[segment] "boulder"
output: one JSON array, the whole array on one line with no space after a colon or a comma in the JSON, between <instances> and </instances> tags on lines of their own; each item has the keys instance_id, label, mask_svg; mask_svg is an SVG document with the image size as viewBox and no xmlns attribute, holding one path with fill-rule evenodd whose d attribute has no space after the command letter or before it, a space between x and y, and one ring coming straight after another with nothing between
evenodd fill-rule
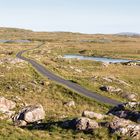
<instances>
[{"instance_id":1,"label":"boulder","mask_svg":"<svg viewBox=\"0 0 140 140\"><path fill-rule=\"evenodd\" d=\"M128 108L133 109L140 108L140 102L128 102L121 105L125 108Z\"/></svg>"},{"instance_id":2,"label":"boulder","mask_svg":"<svg viewBox=\"0 0 140 140\"><path fill-rule=\"evenodd\" d=\"M16 58L5 58L1 60L1 63L9 63L13 64L25 62L23 60Z\"/></svg>"},{"instance_id":3,"label":"boulder","mask_svg":"<svg viewBox=\"0 0 140 140\"><path fill-rule=\"evenodd\" d=\"M12 101L7 99L4 97L0 97L0 111L3 112L3 113L15 108L16 107L16 103Z\"/></svg>"},{"instance_id":4,"label":"boulder","mask_svg":"<svg viewBox=\"0 0 140 140\"><path fill-rule=\"evenodd\" d=\"M91 130L98 128L99 126L97 122L88 118L82 117L81 118L77 118L75 121L75 126L76 130L88 131Z\"/></svg>"},{"instance_id":5,"label":"boulder","mask_svg":"<svg viewBox=\"0 0 140 140\"><path fill-rule=\"evenodd\" d=\"M118 133L122 135L126 135L126 136L134 138L135 140L139 140L140 138L140 125L134 124L130 124L125 127L120 127L114 132L117 133Z\"/></svg>"},{"instance_id":6,"label":"boulder","mask_svg":"<svg viewBox=\"0 0 140 140\"><path fill-rule=\"evenodd\" d=\"M64 105L70 107L75 106L75 102L74 101L70 101L65 103L64 104Z\"/></svg>"},{"instance_id":7,"label":"boulder","mask_svg":"<svg viewBox=\"0 0 140 140\"><path fill-rule=\"evenodd\" d=\"M97 128L99 128L99 126L97 122L88 118L84 117L79 117L81 118L76 118L72 120L68 120L63 122L62 125L62 127L66 128L70 128L75 130L84 131L89 131L93 130Z\"/></svg>"},{"instance_id":8,"label":"boulder","mask_svg":"<svg viewBox=\"0 0 140 140\"><path fill-rule=\"evenodd\" d=\"M131 124L131 121L123 119L123 118L114 117L112 121L107 123L106 122L106 126L112 131L110 132L115 132L118 128L123 127L125 127L129 124Z\"/></svg>"},{"instance_id":9,"label":"boulder","mask_svg":"<svg viewBox=\"0 0 140 140\"><path fill-rule=\"evenodd\" d=\"M113 82L113 80L109 77L103 77L102 79L108 82Z\"/></svg>"},{"instance_id":10,"label":"boulder","mask_svg":"<svg viewBox=\"0 0 140 140\"><path fill-rule=\"evenodd\" d=\"M45 112L42 106L43 105L38 104L40 105L36 105L28 106L24 108L13 118L14 124L17 124L21 126L21 123L19 122L25 121L27 123L32 123L37 122L44 119L45 117Z\"/></svg>"},{"instance_id":11,"label":"boulder","mask_svg":"<svg viewBox=\"0 0 140 140\"><path fill-rule=\"evenodd\" d=\"M103 80L107 82L111 82L110 83L114 82L121 85L127 86L131 86L131 85L124 81L117 78L113 76L105 76L107 77L102 77Z\"/></svg>"},{"instance_id":12,"label":"boulder","mask_svg":"<svg viewBox=\"0 0 140 140\"><path fill-rule=\"evenodd\" d=\"M122 93L122 97L123 97L131 101L137 101L137 95L133 93Z\"/></svg>"},{"instance_id":13,"label":"boulder","mask_svg":"<svg viewBox=\"0 0 140 140\"><path fill-rule=\"evenodd\" d=\"M101 85L100 90L108 92L116 92L117 93L122 91L122 89L113 87L111 86L102 86Z\"/></svg>"},{"instance_id":14,"label":"boulder","mask_svg":"<svg viewBox=\"0 0 140 140\"><path fill-rule=\"evenodd\" d=\"M27 87L24 85L20 85L20 89L23 91L27 91Z\"/></svg>"},{"instance_id":15,"label":"boulder","mask_svg":"<svg viewBox=\"0 0 140 140\"><path fill-rule=\"evenodd\" d=\"M107 114L111 114L119 117L122 118L128 119L138 123L140 122L140 112L136 110L137 107L138 109L140 105L138 101L138 103L133 102L129 102L127 103L121 104L117 106L116 106L110 110Z\"/></svg>"},{"instance_id":16,"label":"boulder","mask_svg":"<svg viewBox=\"0 0 140 140\"><path fill-rule=\"evenodd\" d=\"M109 65L109 63L103 62L102 65L104 67L108 67Z\"/></svg>"},{"instance_id":17,"label":"boulder","mask_svg":"<svg viewBox=\"0 0 140 140\"><path fill-rule=\"evenodd\" d=\"M84 111L82 114L82 116L92 119L93 118L99 119L103 119L107 116L102 114L101 114L90 111Z\"/></svg>"},{"instance_id":18,"label":"boulder","mask_svg":"<svg viewBox=\"0 0 140 140\"><path fill-rule=\"evenodd\" d=\"M112 133L115 133L128 136L128 137L132 137L139 140L140 138L140 126L139 124L135 124L128 120L122 119L123 118L114 117L113 121L112 122L108 122L106 125L110 130Z\"/></svg>"}]
</instances>

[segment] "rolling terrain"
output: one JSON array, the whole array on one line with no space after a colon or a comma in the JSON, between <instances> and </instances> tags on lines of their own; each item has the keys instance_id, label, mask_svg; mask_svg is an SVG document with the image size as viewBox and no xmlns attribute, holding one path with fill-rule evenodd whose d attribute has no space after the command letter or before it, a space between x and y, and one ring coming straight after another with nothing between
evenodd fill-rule
<instances>
[{"instance_id":1,"label":"rolling terrain","mask_svg":"<svg viewBox=\"0 0 140 140\"><path fill-rule=\"evenodd\" d=\"M11 28L0 28L0 125L0 139L18 140L35 139L35 140L44 139L69 139L86 140L99 139L106 140L110 139L114 140L119 139L137 139L139 135L134 136L129 133L125 134L118 132L110 133L111 122L118 120L127 123L126 120L130 120L133 125L139 125L138 117L140 109L139 107L140 95L140 64L135 62L135 60L140 60L140 36L109 35L97 34L94 35L65 32L36 32L28 30ZM38 103L43 107L44 115L40 120L34 123L23 120L17 121L15 116L24 108L37 105ZM132 60L132 62L124 63L106 63L88 60L72 59L66 59L62 56L66 54L75 54L85 56L115 58ZM126 105L123 112L129 112L132 116L121 117L111 110L115 104L116 105L128 102L133 103L130 107ZM82 115L92 120L87 120L91 128L85 127L77 124L74 129L71 125L75 125L75 123L79 123ZM3 100L8 102L5 98L16 104L14 108L6 111ZM93 118L86 115L86 111L92 112L95 116ZM133 130L133 134L137 134L137 130ZM109 110L113 115L107 115ZM135 119L132 117L138 114ZM134 103L138 104L135 108Z\"/></svg>"}]
</instances>

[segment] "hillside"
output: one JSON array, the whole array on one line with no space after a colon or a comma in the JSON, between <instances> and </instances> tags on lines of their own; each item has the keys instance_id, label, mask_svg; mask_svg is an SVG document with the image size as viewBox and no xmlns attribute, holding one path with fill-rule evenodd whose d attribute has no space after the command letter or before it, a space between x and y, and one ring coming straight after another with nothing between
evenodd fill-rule
<instances>
[{"instance_id":1,"label":"hillside","mask_svg":"<svg viewBox=\"0 0 140 140\"><path fill-rule=\"evenodd\" d=\"M140 37L133 37L113 35L95 34L85 34L66 32L36 32L28 30L11 28L0 28L0 111L0 139L7 140L24 140L28 139L41 140L63 140L67 139L72 140L94 140L139 139L140 137L140 64L138 60L140 60ZM20 59L16 58L16 54L21 51L27 49L31 49L24 53L24 57L35 61L51 72L71 82L79 85L97 94L104 96L122 103L122 104L115 107L110 104L106 104L97 100L86 97L61 84L47 78L42 75L29 63ZM92 60L87 60L64 58L64 55L69 55L67 54L94 58L99 57L104 58L125 59L130 61L126 62L112 63L108 63ZM43 43L39 48L34 48L38 46L43 42ZM8 40L8 42L3 41L1 40Z\"/></svg>"}]
</instances>

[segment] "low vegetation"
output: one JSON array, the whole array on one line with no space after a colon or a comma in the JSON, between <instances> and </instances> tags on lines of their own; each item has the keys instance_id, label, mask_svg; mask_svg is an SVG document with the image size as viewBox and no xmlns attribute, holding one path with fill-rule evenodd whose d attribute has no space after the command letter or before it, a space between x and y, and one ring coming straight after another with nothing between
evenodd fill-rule
<instances>
[{"instance_id":1,"label":"low vegetation","mask_svg":"<svg viewBox=\"0 0 140 140\"><path fill-rule=\"evenodd\" d=\"M92 131L88 132L79 131L69 128L63 128L60 124L65 121L74 119L82 116L83 111L87 110L102 114L106 114L112 107L98 102L82 96L43 77L29 64L27 62L19 60L16 57L17 52L29 48L34 48L42 41L46 43L41 47L30 51L25 54L25 56L34 59L55 73L71 81L79 84L90 90L117 100L125 102L132 100L121 95L126 92L128 95L135 94L136 96L136 101L140 101L140 71L139 66L130 66L119 64L114 64L104 65L103 63L94 61L84 61L76 59L64 59L63 54L78 54L92 56L99 56L119 58L124 58L136 60L140 59L140 50L139 45L140 41L140 37L127 37L114 35L88 35L75 33L46 33L34 32L26 30L12 29L0 28L0 40L29 40L32 42L20 43L15 42L1 43L0 44L0 96L4 97L17 103L14 112L18 113L21 108L28 105L42 104L45 112L45 119L42 121L43 127L36 128L31 124L25 127L20 127L14 126L11 119L3 119L0 113L0 139L5 139L13 140L18 139L22 140L31 139L37 140L54 139L71 139L86 140L99 139L106 140L110 139L114 140L122 137L129 140L129 136L123 136L119 134L110 134L108 128L104 127L100 127ZM107 92L100 89L101 85L110 86L121 89L122 91L117 93L115 92ZM102 118L102 122L111 122L114 117L110 116L107 118ZM72 100L73 105L69 105ZM100 120L94 119L98 122ZM137 111L140 111L138 107Z\"/></svg>"}]
</instances>

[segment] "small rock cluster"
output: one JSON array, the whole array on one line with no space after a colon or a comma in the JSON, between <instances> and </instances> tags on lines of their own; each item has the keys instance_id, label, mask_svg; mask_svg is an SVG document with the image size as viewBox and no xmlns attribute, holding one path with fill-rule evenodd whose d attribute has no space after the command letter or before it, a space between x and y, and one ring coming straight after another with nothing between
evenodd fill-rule
<instances>
[{"instance_id":1,"label":"small rock cluster","mask_svg":"<svg viewBox=\"0 0 140 140\"><path fill-rule=\"evenodd\" d=\"M126 86L131 86L131 85L124 81L117 78L113 76L105 76L107 77L102 77L102 81L103 80L110 83L114 82L114 83Z\"/></svg>"},{"instance_id":2,"label":"small rock cluster","mask_svg":"<svg viewBox=\"0 0 140 140\"><path fill-rule=\"evenodd\" d=\"M11 119L12 119L12 120L14 124L14 125L19 126L26 126L27 124L34 123L38 122L44 119L45 117L45 112L42 106L43 105L37 104L39 105L32 105L24 106L21 110L20 109L18 114L16 114L14 110L16 106L16 102L9 100L4 97L0 97L0 111L1 115L0 116L0 120Z\"/></svg>"},{"instance_id":3,"label":"small rock cluster","mask_svg":"<svg viewBox=\"0 0 140 140\"><path fill-rule=\"evenodd\" d=\"M113 121L111 122L106 123L106 127L108 127L112 133L116 133L120 135L125 135L129 137L131 137L138 140L139 138L140 140L140 124L135 124L128 120L122 119L123 118L114 117Z\"/></svg>"},{"instance_id":4,"label":"small rock cluster","mask_svg":"<svg viewBox=\"0 0 140 140\"><path fill-rule=\"evenodd\" d=\"M18 114L14 116L13 121L15 125L20 126L26 126L28 124L32 123L37 122L44 119L45 117L45 112L42 106L43 105L38 104L40 105L36 105L28 106L25 107L21 110L20 110Z\"/></svg>"},{"instance_id":5,"label":"small rock cluster","mask_svg":"<svg viewBox=\"0 0 140 140\"><path fill-rule=\"evenodd\" d=\"M99 88L103 91L115 93L122 92L122 89L113 87L111 86L102 86Z\"/></svg>"},{"instance_id":6,"label":"small rock cluster","mask_svg":"<svg viewBox=\"0 0 140 140\"><path fill-rule=\"evenodd\" d=\"M122 136L126 136L139 140L140 138L140 117L140 112L136 111L134 111L135 109L140 107L140 103L138 102L129 102L127 103L121 104L115 107L108 112L107 115L105 115L86 110L82 112L82 117L81 117L66 121L63 122L62 126L68 128L74 129L79 131L83 131L90 132L98 128L103 127L107 127L111 133L115 133ZM112 121L102 122L103 119L111 117L112 115L113 119ZM129 108L130 109L129 111L127 110L126 112L125 108ZM131 111L132 109L133 111ZM97 120L99 121L96 121Z\"/></svg>"},{"instance_id":7,"label":"small rock cluster","mask_svg":"<svg viewBox=\"0 0 140 140\"><path fill-rule=\"evenodd\" d=\"M89 111L85 110L87 111L83 111L82 116L92 119L94 118L99 119L103 119L108 116L98 113L92 112L93 111Z\"/></svg>"},{"instance_id":8,"label":"small rock cluster","mask_svg":"<svg viewBox=\"0 0 140 140\"><path fill-rule=\"evenodd\" d=\"M122 97L127 99L131 101L137 101L137 94L135 93L124 92L122 89L111 86L108 86L104 85L100 87L100 90L111 93L114 93L120 95Z\"/></svg>"},{"instance_id":9,"label":"small rock cluster","mask_svg":"<svg viewBox=\"0 0 140 140\"><path fill-rule=\"evenodd\" d=\"M23 60L16 58L5 58L0 60L0 64L6 63L15 64L25 62Z\"/></svg>"},{"instance_id":10,"label":"small rock cluster","mask_svg":"<svg viewBox=\"0 0 140 140\"><path fill-rule=\"evenodd\" d=\"M16 103L3 97L0 97L0 111L2 114L0 117L1 120L8 119L12 118L10 117L16 112L11 110L14 109L16 107Z\"/></svg>"},{"instance_id":11,"label":"small rock cluster","mask_svg":"<svg viewBox=\"0 0 140 140\"><path fill-rule=\"evenodd\" d=\"M140 66L140 62L136 61L131 61L127 62L121 63L122 65L131 66Z\"/></svg>"},{"instance_id":12,"label":"small rock cluster","mask_svg":"<svg viewBox=\"0 0 140 140\"><path fill-rule=\"evenodd\" d=\"M140 123L140 112L135 110L137 109L135 108L140 108L140 102L128 102L128 103L117 105L119 106L116 106L109 111L108 114L112 114L119 117L120 118L128 119L138 123Z\"/></svg>"}]
</instances>

